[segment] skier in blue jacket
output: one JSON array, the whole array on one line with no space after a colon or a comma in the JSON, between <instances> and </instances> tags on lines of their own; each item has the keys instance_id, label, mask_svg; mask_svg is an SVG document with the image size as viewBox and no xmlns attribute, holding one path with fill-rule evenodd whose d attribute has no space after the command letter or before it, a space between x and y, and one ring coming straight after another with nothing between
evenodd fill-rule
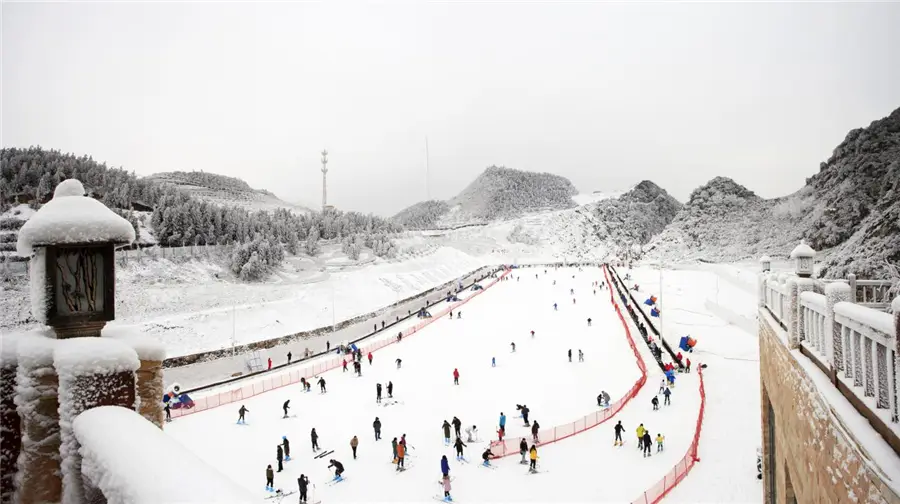
<instances>
[{"instance_id":1,"label":"skier in blue jacket","mask_svg":"<svg viewBox=\"0 0 900 504\"><path fill-rule=\"evenodd\" d=\"M447 477L449 474L449 469L450 471L448 460L446 456L444 455L441 459L441 470L444 477Z\"/></svg>"},{"instance_id":2,"label":"skier in blue jacket","mask_svg":"<svg viewBox=\"0 0 900 504\"><path fill-rule=\"evenodd\" d=\"M503 412L501 412L499 420L499 426L505 430L506 418L506 417Z\"/></svg>"}]
</instances>

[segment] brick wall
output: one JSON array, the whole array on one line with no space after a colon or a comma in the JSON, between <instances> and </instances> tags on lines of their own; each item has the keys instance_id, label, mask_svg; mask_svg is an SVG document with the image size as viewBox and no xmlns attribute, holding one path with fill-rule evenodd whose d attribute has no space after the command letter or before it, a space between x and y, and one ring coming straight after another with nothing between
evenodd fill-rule
<instances>
[{"instance_id":1,"label":"brick wall","mask_svg":"<svg viewBox=\"0 0 900 504\"><path fill-rule=\"evenodd\" d=\"M762 307L759 313L760 371L762 402L761 414L762 418L764 500L767 504L792 504L794 497L798 503L873 503L900 504L900 499L882 480L881 476L867 464L859 446L837 426L824 399L817 393L814 383L776 334L775 330L781 330ZM769 461L773 447L775 466L773 479ZM774 426L774 447L770 439L770 426Z\"/></svg>"}]
</instances>

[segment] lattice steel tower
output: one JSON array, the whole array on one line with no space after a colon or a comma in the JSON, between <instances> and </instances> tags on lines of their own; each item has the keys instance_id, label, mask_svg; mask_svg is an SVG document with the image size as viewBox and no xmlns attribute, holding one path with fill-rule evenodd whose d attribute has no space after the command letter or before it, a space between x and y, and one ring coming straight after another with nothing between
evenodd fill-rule
<instances>
[{"instance_id":1,"label":"lattice steel tower","mask_svg":"<svg viewBox=\"0 0 900 504\"><path fill-rule=\"evenodd\" d=\"M324 212L327 206L327 170L328 172L327 165L328 161L327 157L328 153L327 150L323 150L321 154L322 156L321 160L322 164L321 170L323 175L322 182L322 206Z\"/></svg>"}]
</instances>

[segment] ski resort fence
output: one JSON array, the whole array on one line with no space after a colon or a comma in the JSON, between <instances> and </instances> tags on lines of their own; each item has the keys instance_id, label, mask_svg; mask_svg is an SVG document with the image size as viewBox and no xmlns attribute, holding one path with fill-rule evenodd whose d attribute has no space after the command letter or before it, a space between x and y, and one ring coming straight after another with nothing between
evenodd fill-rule
<instances>
[{"instance_id":1,"label":"ski resort fence","mask_svg":"<svg viewBox=\"0 0 900 504\"><path fill-rule=\"evenodd\" d=\"M583 432L604 423L615 415L632 399L636 396L647 380L647 368L631 335L628 325L615 300L612 289L610 289L610 301L616 312L625 331L627 339L635 357L641 376L623 397L617 400L604 410L591 413L568 424L543 429L538 432L537 446L541 446L556 442ZM499 441L493 441L490 446L493 455L498 458L519 454L519 440L515 436ZM604 275L609 285L610 281L607 269L604 264Z\"/></svg>"},{"instance_id":2,"label":"ski resort fence","mask_svg":"<svg viewBox=\"0 0 900 504\"><path fill-rule=\"evenodd\" d=\"M695 464L700 461L697 455L704 417L706 399L702 367L698 365L697 370L699 377L699 391L701 402L694 435L685 455L666 475L655 484L644 492L640 497L634 500L631 504L656 504L661 500L687 476Z\"/></svg>"},{"instance_id":3,"label":"ski resort fence","mask_svg":"<svg viewBox=\"0 0 900 504\"><path fill-rule=\"evenodd\" d=\"M334 357L323 359L309 365L236 388L196 398L193 407L175 409L171 411L172 418L186 416L220 406L245 400L263 393L291 385L301 383L301 378L308 380L328 371L341 367L345 358L343 354L335 353ZM510 270L506 269L498 278L485 285L483 289L475 291L465 298L433 314L431 318L424 319L414 326L401 332L404 339L420 331L432 323L446 315L452 310L456 310L492 287L509 274ZM387 346L398 343L396 335L386 335L384 338L364 345L357 345L360 351L365 354L376 351ZM314 382L312 387L318 387Z\"/></svg>"}]
</instances>

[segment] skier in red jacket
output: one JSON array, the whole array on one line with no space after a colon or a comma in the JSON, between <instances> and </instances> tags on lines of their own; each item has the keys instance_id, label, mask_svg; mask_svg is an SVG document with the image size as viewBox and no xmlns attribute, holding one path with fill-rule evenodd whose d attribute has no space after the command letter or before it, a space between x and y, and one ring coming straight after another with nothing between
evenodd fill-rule
<instances>
[{"instance_id":1,"label":"skier in red jacket","mask_svg":"<svg viewBox=\"0 0 900 504\"><path fill-rule=\"evenodd\" d=\"M454 384L457 385L459 384L459 374L458 369L455 368L453 374L454 380Z\"/></svg>"}]
</instances>

